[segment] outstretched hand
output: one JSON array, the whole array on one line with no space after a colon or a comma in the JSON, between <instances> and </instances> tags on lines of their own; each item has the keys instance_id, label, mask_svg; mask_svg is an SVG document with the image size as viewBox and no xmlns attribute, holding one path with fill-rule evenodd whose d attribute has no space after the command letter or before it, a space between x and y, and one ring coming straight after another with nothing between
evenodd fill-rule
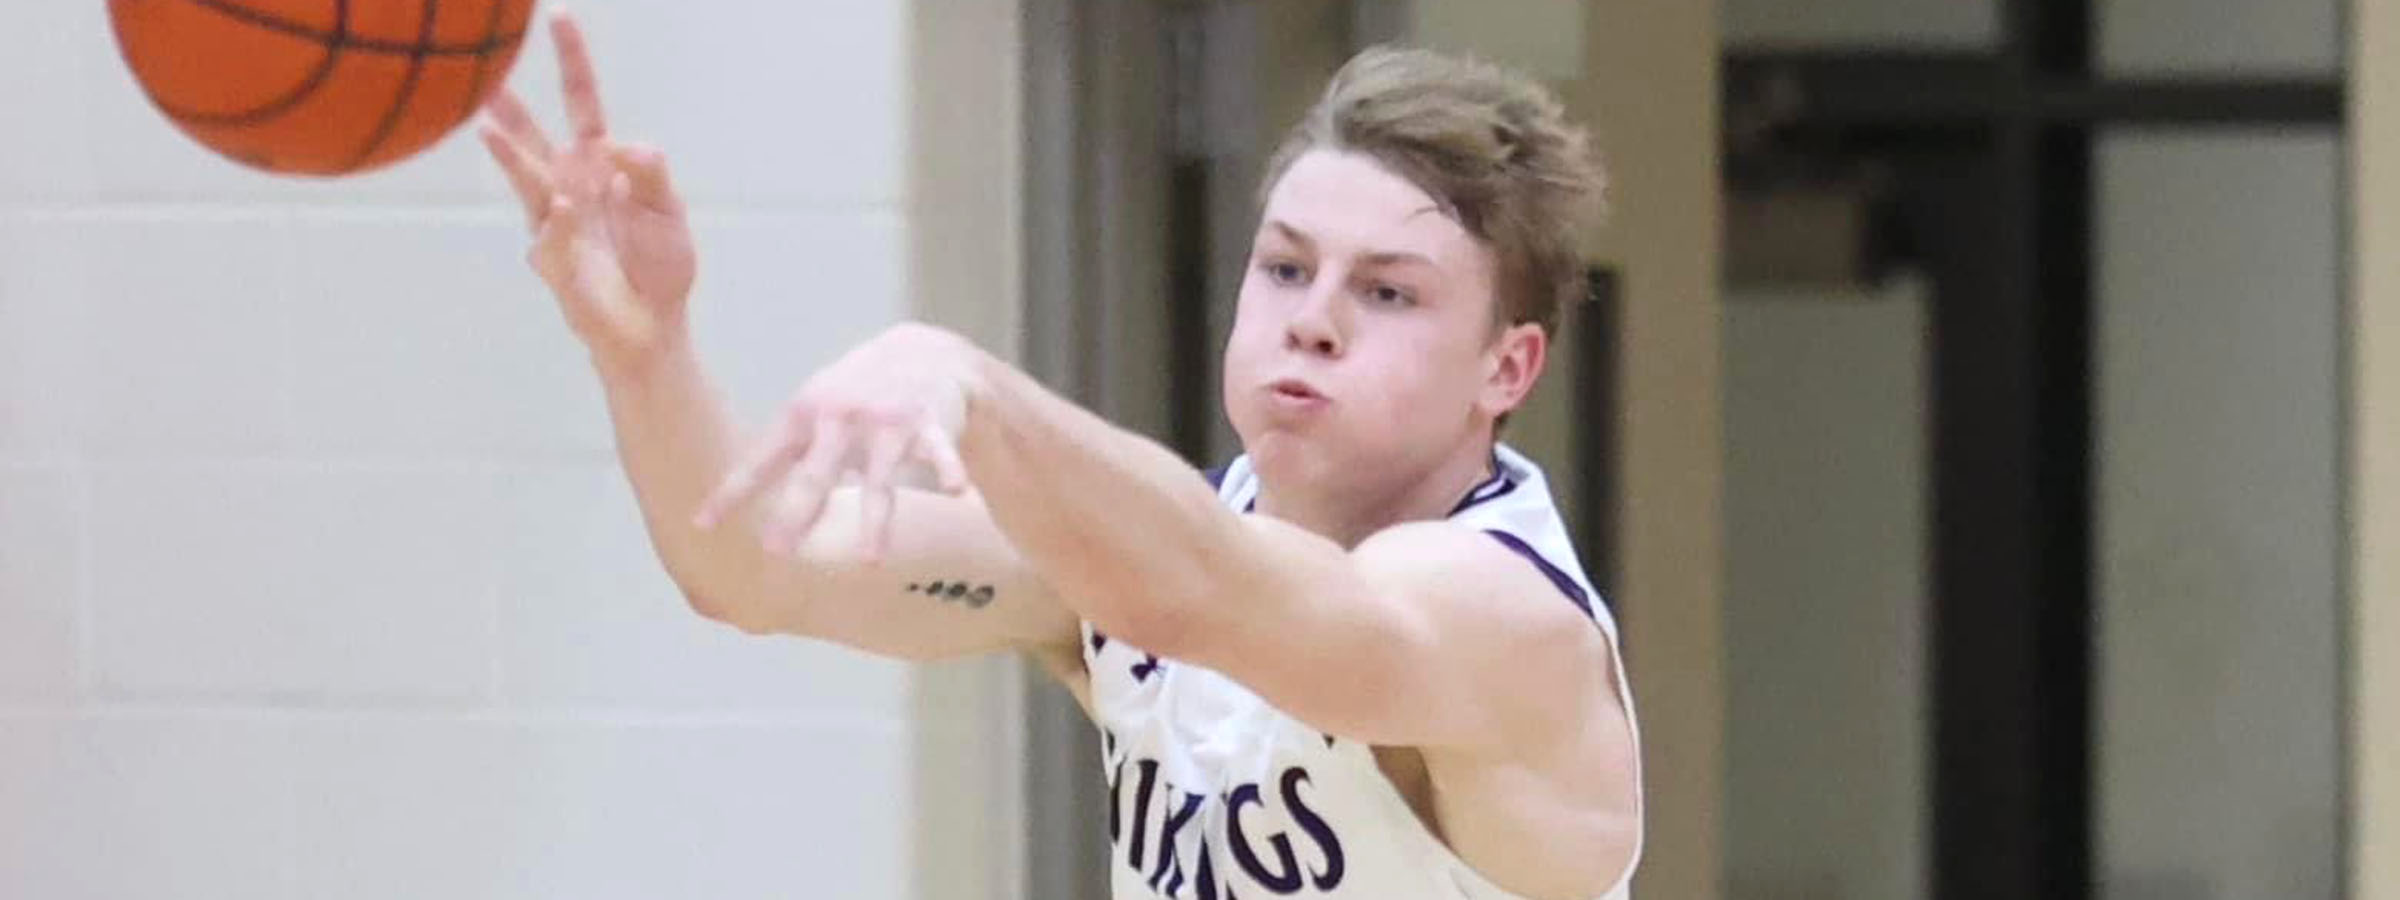
<instances>
[{"instance_id":1,"label":"outstretched hand","mask_svg":"<svg viewBox=\"0 0 2400 900\"><path fill-rule=\"evenodd\" d=\"M615 361L631 360L682 338L687 300L696 275L696 259L684 207L671 182L664 155L654 148L617 142L610 137L587 44L574 19L562 10L550 18L572 136L564 146L555 145L514 93L504 88L489 101L481 137L520 199L535 240L528 259L556 295L570 326L598 358Z\"/></svg>"},{"instance_id":2,"label":"outstretched hand","mask_svg":"<svg viewBox=\"0 0 2400 900\"><path fill-rule=\"evenodd\" d=\"M969 489L968 476L957 449L981 351L957 335L924 325L902 324L857 347L810 379L786 406L775 427L750 450L705 503L694 524L706 530L777 483L784 487L761 534L769 552L795 554L821 516L832 491L853 480L860 490L859 550L868 560L879 560L890 546L892 518L904 465L931 472L934 488L956 495Z\"/></svg>"}]
</instances>

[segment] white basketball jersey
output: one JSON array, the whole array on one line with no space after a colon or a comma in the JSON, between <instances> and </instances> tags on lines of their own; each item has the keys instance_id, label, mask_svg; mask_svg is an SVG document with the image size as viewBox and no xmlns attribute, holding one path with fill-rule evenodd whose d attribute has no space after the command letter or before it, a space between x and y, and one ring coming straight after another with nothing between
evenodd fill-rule
<instances>
[{"instance_id":1,"label":"white basketball jersey","mask_svg":"<svg viewBox=\"0 0 2400 900\"><path fill-rule=\"evenodd\" d=\"M1111 876L1115 900L1223 900L1285 896L1369 900L1519 900L1480 876L1426 829L1377 766L1370 747L1313 730L1221 673L1155 656L1096 631L1086 623L1084 651L1110 792ZM1618 639L1613 617L1580 568L1540 469L1509 448L1499 447L1497 474L1464 497L1449 519L1485 532L1535 565L1592 618L1615 648ZM1245 456L1226 469L1219 484L1220 497L1235 510L1249 510L1259 488ZM1621 660L1615 678L1629 718L1633 707ZM1631 864L1603 900L1624 900Z\"/></svg>"}]
</instances>

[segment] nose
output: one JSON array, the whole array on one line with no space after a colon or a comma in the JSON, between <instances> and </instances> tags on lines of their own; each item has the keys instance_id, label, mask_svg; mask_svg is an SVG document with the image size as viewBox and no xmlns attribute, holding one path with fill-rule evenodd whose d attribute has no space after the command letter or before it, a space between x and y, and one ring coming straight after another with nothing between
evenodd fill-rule
<instances>
[{"instance_id":1,"label":"nose","mask_svg":"<svg viewBox=\"0 0 2400 900\"><path fill-rule=\"evenodd\" d=\"M1343 320L1345 313L1338 283L1328 279L1309 289L1286 323L1286 345L1289 349L1329 358L1340 358L1345 348L1346 328Z\"/></svg>"}]
</instances>

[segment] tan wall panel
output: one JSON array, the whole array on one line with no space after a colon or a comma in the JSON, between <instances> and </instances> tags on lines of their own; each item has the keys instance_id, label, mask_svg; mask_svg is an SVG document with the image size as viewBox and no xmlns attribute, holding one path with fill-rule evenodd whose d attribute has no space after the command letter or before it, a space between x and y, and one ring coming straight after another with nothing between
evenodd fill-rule
<instances>
[{"instance_id":1,"label":"tan wall panel","mask_svg":"<svg viewBox=\"0 0 2400 900\"><path fill-rule=\"evenodd\" d=\"M1019 3L1015 0L918 0L911 4L908 54L907 271L910 316L956 329L1003 358L1019 358L1022 324L1020 211L1022 186ZM1024 716L1027 699L1022 664L1013 658L987 657L915 668L912 680L912 786L911 896L925 900L971 897L1011 900L1023 896L1025 847Z\"/></svg>"},{"instance_id":2,"label":"tan wall panel","mask_svg":"<svg viewBox=\"0 0 2400 900\"><path fill-rule=\"evenodd\" d=\"M1721 410L1717 33L1716 4L1671 0L1621 0L1586 8L1583 80L1562 87L1576 118L1592 125L1612 176L1612 219L1591 244L1595 259L1619 266L1623 286L1620 437L1620 598L1645 742L1649 843L1636 894L1701 900L1721 896L1721 803L1725 698L1722 662ZM1513 438L1544 460L1571 459L1568 361L1579 348L1560 346L1559 361ZM1574 474L1562 472L1561 496L1575 496Z\"/></svg>"},{"instance_id":3,"label":"tan wall panel","mask_svg":"<svg viewBox=\"0 0 2400 900\"><path fill-rule=\"evenodd\" d=\"M2350 593L2354 608L2351 730L2353 771L2352 897L2358 900L2400 900L2400 0L2358 0L2352 13L2351 114L2353 209L2351 452L2352 583Z\"/></svg>"}]
</instances>

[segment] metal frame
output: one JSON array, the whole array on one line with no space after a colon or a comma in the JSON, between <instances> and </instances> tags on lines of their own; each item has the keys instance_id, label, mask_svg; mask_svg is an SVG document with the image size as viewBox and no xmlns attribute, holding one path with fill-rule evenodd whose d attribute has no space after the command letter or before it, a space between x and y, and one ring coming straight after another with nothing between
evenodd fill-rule
<instances>
[{"instance_id":1,"label":"metal frame","mask_svg":"<svg viewBox=\"0 0 2400 900\"><path fill-rule=\"evenodd\" d=\"M1571 312L1566 321L1576 330L1577 351L1570 362L1577 426L1572 442L1579 487L1572 501L1585 572L1603 598L1620 598L1623 556L1619 521L1620 495L1617 460L1621 457L1622 361L1622 275L1614 266L1596 265L1588 268L1589 301ZM1621 630L1631 612L1620 605L1614 611Z\"/></svg>"},{"instance_id":2,"label":"metal frame","mask_svg":"<svg viewBox=\"0 0 2400 900\"><path fill-rule=\"evenodd\" d=\"M1070 0L1022 0L1024 161L1024 351L1027 370L1060 393L1126 427L1168 438L1180 386L1158 365L1163 350L1182 356L1167 339L1176 325L1166 305L1134 301L1169 293L1172 266L1167 215L1172 189L1165 135L1157 125L1166 111L1166 71L1158 64L1170 39L1164 9L1157 4ZM1024 897L1046 900L1100 900L1108 896L1109 843L1105 837L1108 805L1096 730L1064 692L1026 666L1028 703L1023 768L1026 790Z\"/></svg>"},{"instance_id":3,"label":"metal frame","mask_svg":"<svg viewBox=\"0 0 2400 900\"><path fill-rule=\"evenodd\" d=\"M2092 177L2093 137L2101 128L2126 125L2239 126L2341 125L2347 100L2341 79L2124 80L2095 75L2091 0L2004 0L2006 35L1990 54L1733 53L1726 59L1727 110L1757 105L1771 91L1797 103L1781 129L1790 140L1851 155L1867 148L1901 170L1894 214L1937 280L1933 328L1934 421L1933 822L1932 895L1944 898L2089 898L2094 892L2091 689L2093 668Z\"/></svg>"}]
</instances>

